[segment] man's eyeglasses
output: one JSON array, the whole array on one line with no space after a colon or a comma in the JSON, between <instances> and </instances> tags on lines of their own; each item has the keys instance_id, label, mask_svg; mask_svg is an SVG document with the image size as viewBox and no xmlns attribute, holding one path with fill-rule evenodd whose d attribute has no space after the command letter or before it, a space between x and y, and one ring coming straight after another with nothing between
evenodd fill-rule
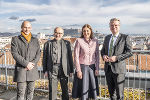
<instances>
[{"instance_id":1,"label":"man's eyeglasses","mask_svg":"<svg viewBox=\"0 0 150 100\"><path fill-rule=\"evenodd\" d=\"M62 33L54 32L56 33L54 34L64 34Z\"/></svg>"}]
</instances>

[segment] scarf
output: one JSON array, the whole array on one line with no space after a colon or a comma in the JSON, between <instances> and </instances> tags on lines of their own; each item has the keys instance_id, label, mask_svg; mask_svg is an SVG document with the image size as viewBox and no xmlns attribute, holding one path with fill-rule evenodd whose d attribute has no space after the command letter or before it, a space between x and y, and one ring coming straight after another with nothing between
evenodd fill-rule
<instances>
[{"instance_id":1,"label":"scarf","mask_svg":"<svg viewBox=\"0 0 150 100\"><path fill-rule=\"evenodd\" d=\"M21 32L21 33L23 36L27 41L29 43L31 39L31 33L30 33L27 35L24 34L24 32Z\"/></svg>"}]
</instances>

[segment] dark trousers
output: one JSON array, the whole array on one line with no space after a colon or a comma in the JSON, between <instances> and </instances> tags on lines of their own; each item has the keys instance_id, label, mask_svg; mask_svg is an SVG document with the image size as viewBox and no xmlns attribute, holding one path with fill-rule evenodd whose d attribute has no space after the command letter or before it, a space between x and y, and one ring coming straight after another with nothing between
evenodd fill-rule
<instances>
[{"instance_id":1,"label":"dark trousers","mask_svg":"<svg viewBox=\"0 0 150 100\"><path fill-rule=\"evenodd\" d=\"M68 77L66 77L63 71L63 68L60 66L53 66L53 72L51 72L53 73L49 72L49 100L56 100L57 98L57 93L58 81L60 81L60 83L62 91L62 100L69 100L68 87Z\"/></svg>"},{"instance_id":2,"label":"dark trousers","mask_svg":"<svg viewBox=\"0 0 150 100\"><path fill-rule=\"evenodd\" d=\"M32 100L33 98L34 89L35 81L28 81L26 82L17 82L17 100L24 100L24 98L26 98L26 100ZM25 92L26 92L26 96L25 96Z\"/></svg>"},{"instance_id":3,"label":"dark trousers","mask_svg":"<svg viewBox=\"0 0 150 100\"><path fill-rule=\"evenodd\" d=\"M106 73L105 72L106 76L106 79L107 83L110 96L111 100L124 100L124 90L125 78L125 74L114 74L111 69L111 66L107 66L109 67Z\"/></svg>"}]
</instances>

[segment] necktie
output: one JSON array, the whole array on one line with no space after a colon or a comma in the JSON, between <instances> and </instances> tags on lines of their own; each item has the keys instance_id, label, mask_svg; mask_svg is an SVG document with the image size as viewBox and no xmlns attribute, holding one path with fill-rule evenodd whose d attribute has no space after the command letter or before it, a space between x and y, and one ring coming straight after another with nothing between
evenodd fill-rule
<instances>
[{"instance_id":1,"label":"necktie","mask_svg":"<svg viewBox=\"0 0 150 100\"><path fill-rule=\"evenodd\" d=\"M112 51L114 39L114 36L112 36L112 37L109 49L109 58L112 54Z\"/></svg>"}]
</instances>

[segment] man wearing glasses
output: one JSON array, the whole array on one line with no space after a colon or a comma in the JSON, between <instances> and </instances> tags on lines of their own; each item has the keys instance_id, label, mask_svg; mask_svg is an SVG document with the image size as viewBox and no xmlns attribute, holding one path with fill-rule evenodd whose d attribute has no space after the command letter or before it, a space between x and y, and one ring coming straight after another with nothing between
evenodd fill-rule
<instances>
[{"instance_id":1,"label":"man wearing glasses","mask_svg":"<svg viewBox=\"0 0 150 100\"><path fill-rule=\"evenodd\" d=\"M62 100L69 100L68 87L68 76L72 76L73 70L73 64L72 53L70 43L69 41L62 39L62 38L64 34L64 30L60 27L56 27L54 30L54 39L52 40L47 41L44 45L43 56L43 71L46 77L47 76L48 76L49 82L49 100L56 100L57 98L57 92L58 80L60 81L62 92Z\"/></svg>"},{"instance_id":2,"label":"man wearing glasses","mask_svg":"<svg viewBox=\"0 0 150 100\"><path fill-rule=\"evenodd\" d=\"M126 62L125 60L131 56L132 56L132 50L131 46L132 46L129 36L124 34L120 33L120 20L116 18L112 18L110 21L109 26L110 26L110 30L112 34L107 35L105 38L102 50L101 51L101 55L104 61L105 61L105 65L104 69L105 71L106 79L111 100L124 100L124 86L125 80L126 66Z\"/></svg>"}]
</instances>

